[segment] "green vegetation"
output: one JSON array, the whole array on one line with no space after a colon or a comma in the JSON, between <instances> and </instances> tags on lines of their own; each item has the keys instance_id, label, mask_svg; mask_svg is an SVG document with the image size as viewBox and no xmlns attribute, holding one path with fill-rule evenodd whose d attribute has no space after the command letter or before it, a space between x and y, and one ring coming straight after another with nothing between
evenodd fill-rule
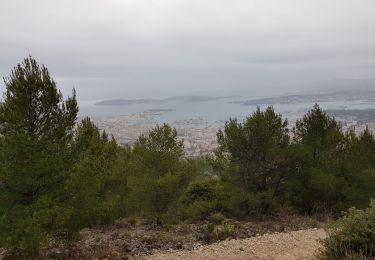
<instances>
[{"instance_id":1,"label":"green vegetation","mask_svg":"<svg viewBox=\"0 0 375 260\"><path fill-rule=\"evenodd\" d=\"M124 169L124 161L127 151L118 146L113 138L109 139L105 131L101 134L96 126L91 122L89 118L85 118L78 126L72 144L73 163L66 180L65 193L70 195L65 202L66 206L72 209L72 214L69 220L68 226L73 232L85 227L97 224L101 224L110 223L125 214L124 203L124 199L127 192L127 186Z\"/></svg>"},{"instance_id":2,"label":"green vegetation","mask_svg":"<svg viewBox=\"0 0 375 260\"><path fill-rule=\"evenodd\" d=\"M0 179L1 183L0 200L0 244L33 255L37 254L40 246L50 237L65 227L66 220L70 217L71 211L62 206L63 202L66 198L64 186L71 163L70 142L72 138L78 109L74 91L72 97L64 101L48 71L45 67L39 67L34 59L25 59L24 63L14 68L10 77L5 79L6 92L4 96L4 100L0 105L0 125L1 149Z\"/></svg>"},{"instance_id":3,"label":"green vegetation","mask_svg":"<svg viewBox=\"0 0 375 260\"><path fill-rule=\"evenodd\" d=\"M323 242L324 247L320 255L321 259L375 259L375 201L372 200L369 208L362 210L351 208L346 215L331 225L327 230L329 235Z\"/></svg>"},{"instance_id":4,"label":"green vegetation","mask_svg":"<svg viewBox=\"0 0 375 260\"><path fill-rule=\"evenodd\" d=\"M375 176L373 171L375 162L374 158L375 140L373 134L368 130L364 131L360 136L356 136L352 130L344 134L337 122L331 118L316 105L301 121L298 121L294 130L294 142L291 146L295 148L297 159L297 166L294 170L290 179L289 185L291 202L294 207L310 214L322 212L331 213L336 216L342 211L354 206L359 207L364 207L369 203L369 198L374 197Z\"/></svg>"},{"instance_id":5,"label":"green vegetation","mask_svg":"<svg viewBox=\"0 0 375 260\"><path fill-rule=\"evenodd\" d=\"M158 126L150 132L148 136L141 135L134 145L131 156L128 162L128 168L129 172L128 181L128 186L130 190L131 205L135 207L131 210L146 216L155 219L157 224L161 225L166 215L172 208L177 201L180 195L194 176L195 172L195 163L191 161L182 159L184 150L182 141L177 140L177 131L165 124L162 126Z\"/></svg>"},{"instance_id":6,"label":"green vegetation","mask_svg":"<svg viewBox=\"0 0 375 260\"><path fill-rule=\"evenodd\" d=\"M74 90L72 96L64 101L47 69L40 66L31 56L14 68L10 77L5 79L6 90L0 109L0 247L8 248L15 256L34 257L54 239L73 239L81 228L111 223L122 217L136 218L141 217L167 228L176 223L207 221L207 240L213 234L218 237L229 237L235 232L235 226L226 221L226 217L241 220L258 219L287 210L304 214L329 214L335 217L352 207L364 208L375 195L375 137L368 129L358 136L351 131L343 132L338 122L316 106L297 122L293 131L289 131L287 122L270 107L263 112L259 108L242 122L235 119L229 120L217 135L219 147L211 157L188 159L184 157L183 142L178 139L176 130L165 124L154 128L146 135L141 135L132 147L121 147L113 138L102 132L87 117L80 122L76 121L78 109ZM374 239L371 232L375 220L373 202L369 210L352 210L332 228L332 235L326 242L325 256L343 255L339 245L352 252L369 254Z\"/></svg>"},{"instance_id":7,"label":"green vegetation","mask_svg":"<svg viewBox=\"0 0 375 260\"><path fill-rule=\"evenodd\" d=\"M226 123L223 131L219 131L217 136L219 144L219 148L216 157L225 159L222 175L222 180L242 194L241 198L234 198L242 209L238 213L244 217L252 215L261 215L269 212L273 209L275 202L279 197L282 187L284 181L289 168L289 160L285 155L285 151L289 143L287 121L282 119L281 116L274 112L273 108L269 107L263 112L258 109L242 123L237 122L237 120L233 119Z\"/></svg>"}]
</instances>

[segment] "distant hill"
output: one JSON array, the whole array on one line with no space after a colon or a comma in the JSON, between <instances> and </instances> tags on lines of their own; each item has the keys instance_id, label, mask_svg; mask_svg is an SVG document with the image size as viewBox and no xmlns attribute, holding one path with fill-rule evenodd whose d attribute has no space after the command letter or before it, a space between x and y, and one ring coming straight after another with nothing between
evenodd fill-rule
<instances>
[{"instance_id":1,"label":"distant hill","mask_svg":"<svg viewBox=\"0 0 375 260\"><path fill-rule=\"evenodd\" d=\"M247 106L262 105L283 104L300 103L305 102L309 102L311 101L313 97L309 96L299 95L290 95L286 96L280 96L265 98L253 99L242 101L233 101L228 103L238 103Z\"/></svg>"},{"instance_id":2,"label":"distant hill","mask_svg":"<svg viewBox=\"0 0 375 260\"><path fill-rule=\"evenodd\" d=\"M333 99L340 100L364 100L371 101L375 100L375 79L339 79L335 80L325 80L312 82L306 91L298 94L290 95L284 95L238 101L233 101L228 103L238 103L247 106L262 105L285 104L293 104L309 102L320 102L329 101Z\"/></svg>"}]
</instances>

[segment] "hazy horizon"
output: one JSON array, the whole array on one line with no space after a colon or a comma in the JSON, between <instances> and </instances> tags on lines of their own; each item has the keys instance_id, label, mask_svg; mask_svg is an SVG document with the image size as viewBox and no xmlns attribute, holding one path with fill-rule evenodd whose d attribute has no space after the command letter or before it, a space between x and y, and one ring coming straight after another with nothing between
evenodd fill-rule
<instances>
[{"instance_id":1,"label":"hazy horizon","mask_svg":"<svg viewBox=\"0 0 375 260\"><path fill-rule=\"evenodd\" d=\"M30 54L48 68L64 94L70 94L72 87L76 88L79 100L93 100L117 98L162 98L178 95L242 95L261 96L306 91L316 81L338 79L371 79L375 70L375 38L373 34L375 30L375 2L368 0L327 1L289 0L284 1L244 0L233 1L217 0L160 0L156 1L136 0L83 0L77 1L23 0L3 0L0 4L1 51L0 76L8 76L12 68ZM0 92L5 90L1 81Z\"/></svg>"}]
</instances>

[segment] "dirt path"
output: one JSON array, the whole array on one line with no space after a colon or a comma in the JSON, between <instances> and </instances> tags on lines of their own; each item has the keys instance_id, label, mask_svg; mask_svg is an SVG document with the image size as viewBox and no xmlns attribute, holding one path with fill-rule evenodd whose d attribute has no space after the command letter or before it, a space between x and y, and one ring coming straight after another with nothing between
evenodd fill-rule
<instances>
[{"instance_id":1,"label":"dirt path","mask_svg":"<svg viewBox=\"0 0 375 260\"><path fill-rule=\"evenodd\" d=\"M323 229L308 229L306 230L294 231L286 233L280 233L268 234L247 239L223 241L215 244L200 247L191 251L181 251L159 252L148 257L147 259L161 260L162 259L202 259L206 260L227 259L278 259L282 260L305 259L316 259L315 256L319 247L319 239L326 237Z\"/></svg>"}]
</instances>

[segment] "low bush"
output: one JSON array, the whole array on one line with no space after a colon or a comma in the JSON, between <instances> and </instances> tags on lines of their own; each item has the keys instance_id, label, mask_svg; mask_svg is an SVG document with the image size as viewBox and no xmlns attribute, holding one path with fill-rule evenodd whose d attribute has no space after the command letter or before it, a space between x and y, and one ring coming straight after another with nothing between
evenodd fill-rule
<instances>
[{"instance_id":1,"label":"low bush","mask_svg":"<svg viewBox=\"0 0 375 260\"><path fill-rule=\"evenodd\" d=\"M225 232L227 236L232 236L235 232L235 225L233 224L228 223L224 223L223 225Z\"/></svg>"},{"instance_id":2,"label":"low bush","mask_svg":"<svg viewBox=\"0 0 375 260\"><path fill-rule=\"evenodd\" d=\"M180 199L178 213L181 219L190 221L191 222L203 221L208 219L215 214L219 214L222 208L219 195L221 188L219 181L214 179L209 179L207 180L195 181L190 184L182 195Z\"/></svg>"},{"instance_id":3,"label":"low bush","mask_svg":"<svg viewBox=\"0 0 375 260\"><path fill-rule=\"evenodd\" d=\"M368 209L360 210L354 208L350 209L347 214L337 221L330 225L327 229L328 237L322 241L324 247L323 248L320 257L322 259L375 259L375 200L372 200Z\"/></svg>"},{"instance_id":4,"label":"low bush","mask_svg":"<svg viewBox=\"0 0 375 260\"><path fill-rule=\"evenodd\" d=\"M210 221L211 222L215 224L220 224L225 220L225 216L221 213L215 213L211 214L209 219Z\"/></svg>"}]
</instances>

